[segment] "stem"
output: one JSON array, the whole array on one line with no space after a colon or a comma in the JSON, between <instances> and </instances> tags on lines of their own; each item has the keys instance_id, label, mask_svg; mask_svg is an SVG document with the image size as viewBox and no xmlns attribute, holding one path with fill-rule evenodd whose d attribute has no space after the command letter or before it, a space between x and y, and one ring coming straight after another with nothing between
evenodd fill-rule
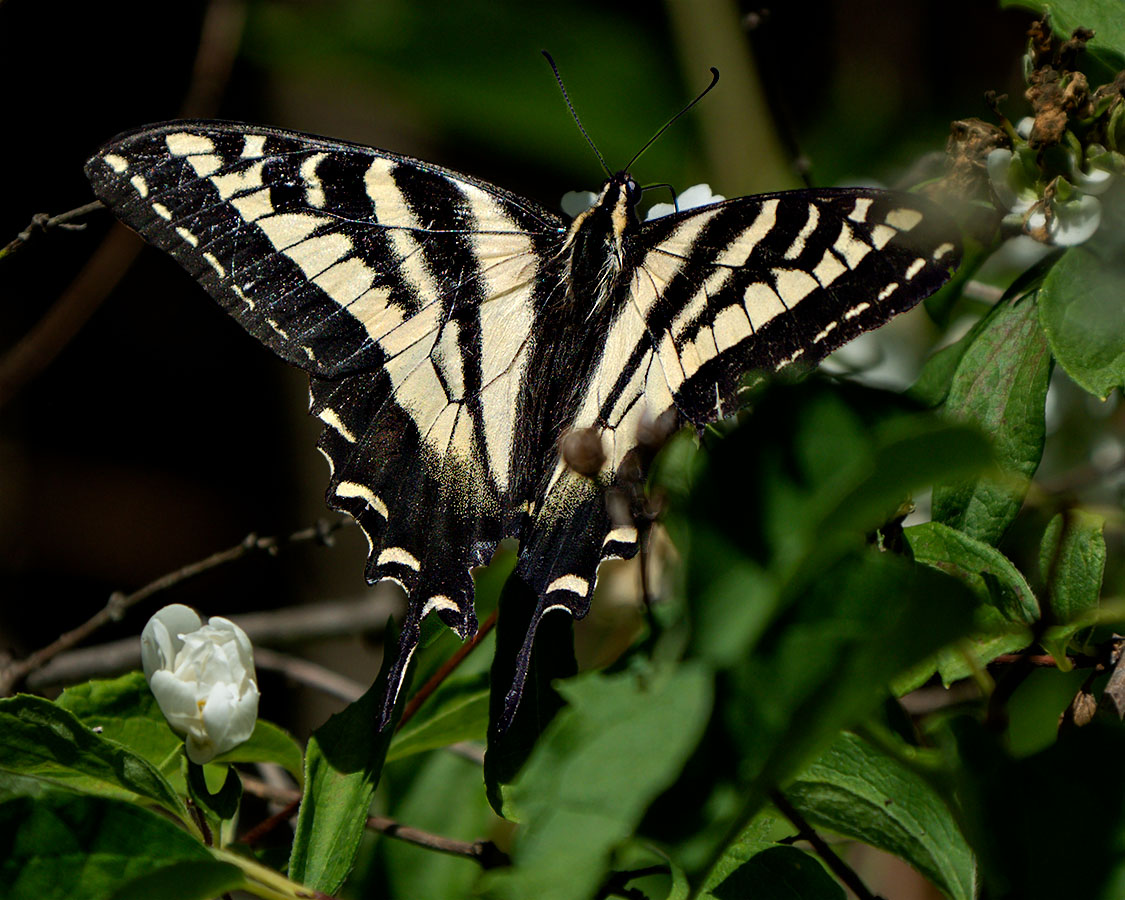
<instances>
[{"instance_id":1,"label":"stem","mask_svg":"<svg viewBox=\"0 0 1125 900\"><path fill-rule=\"evenodd\" d=\"M798 830L800 838L806 840L834 874L854 893L859 900L876 900L875 895L871 893L855 871L842 860L808 823L780 790L774 789L769 794L771 800L778 809Z\"/></svg>"},{"instance_id":2,"label":"stem","mask_svg":"<svg viewBox=\"0 0 1125 900\"><path fill-rule=\"evenodd\" d=\"M319 891L305 887L289 879L283 875L247 857L225 850L212 849L212 853L219 859L237 866L247 875L248 883L243 889L267 900L305 900L310 897L319 900L333 900L330 896Z\"/></svg>"},{"instance_id":3,"label":"stem","mask_svg":"<svg viewBox=\"0 0 1125 900\"><path fill-rule=\"evenodd\" d=\"M480 643L496 624L499 611L494 611L480 626L474 636L460 647L410 699L406 705L397 727L399 731L413 716L425 701Z\"/></svg>"}]
</instances>

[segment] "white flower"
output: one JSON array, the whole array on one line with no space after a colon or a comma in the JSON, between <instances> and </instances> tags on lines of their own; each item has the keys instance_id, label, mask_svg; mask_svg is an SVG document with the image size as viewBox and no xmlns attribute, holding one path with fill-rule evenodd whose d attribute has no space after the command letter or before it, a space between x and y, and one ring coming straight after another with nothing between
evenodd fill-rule
<instances>
[{"instance_id":1,"label":"white flower","mask_svg":"<svg viewBox=\"0 0 1125 900\"><path fill-rule=\"evenodd\" d=\"M562 210L573 219L593 206L597 200L597 195L590 191L570 191L563 195L560 205Z\"/></svg>"},{"instance_id":2,"label":"white flower","mask_svg":"<svg viewBox=\"0 0 1125 900\"><path fill-rule=\"evenodd\" d=\"M185 739L187 754L192 763L202 764L246 741L254 731L259 699L250 641L243 630L225 618L213 617L205 624L193 610L181 604L172 604L158 611L145 626L141 637L142 663L150 688L171 728Z\"/></svg>"},{"instance_id":3,"label":"white flower","mask_svg":"<svg viewBox=\"0 0 1125 900\"><path fill-rule=\"evenodd\" d=\"M646 222L676 212L712 204L725 200L725 196L712 194L709 184L697 184L686 189L677 196L675 204L667 203L656 203L647 211Z\"/></svg>"}]
</instances>

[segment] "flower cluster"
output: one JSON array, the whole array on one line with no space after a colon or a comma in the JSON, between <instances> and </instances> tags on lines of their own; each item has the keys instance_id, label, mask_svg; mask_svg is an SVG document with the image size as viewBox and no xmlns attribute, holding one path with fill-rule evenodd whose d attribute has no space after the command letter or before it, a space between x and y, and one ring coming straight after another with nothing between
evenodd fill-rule
<instances>
[{"instance_id":1,"label":"flower cluster","mask_svg":"<svg viewBox=\"0 0 1125 900\"><path fill-rule=\"evenodd\" d=\"M185 739L187 755L192 762L202 764L246 741L254 731L259 701L251 643L243 630L225 618L213 617L205 624L194 610L181 604L173 604L158 611L145 626L141 636L142 663L150 688L171 728Z\"/></svg>"},{"instance_id":2,"label":"flower cluster","mask_svg":"<svg viewBox=\"0 0 1125 900\"><path fill-rule=\"evenodd\" d=\"M1099 230L1106 208L1120 206L1122 180L1117 177L1125 172L1125 73L1121 73L1114 81L1091 90L1084 74L1076 69L1075 60L1093 33L1079 28L1067 42L1054 38L1043 21L1032 27L1029 50L1025 58L1026 96L1034 113L1014 125L1003 119L1004 145L987 149L985 168L996 204L1005 212L1003 222L1043 243L1071 247L1089 240Z\"/></svg>"}]
</instances>

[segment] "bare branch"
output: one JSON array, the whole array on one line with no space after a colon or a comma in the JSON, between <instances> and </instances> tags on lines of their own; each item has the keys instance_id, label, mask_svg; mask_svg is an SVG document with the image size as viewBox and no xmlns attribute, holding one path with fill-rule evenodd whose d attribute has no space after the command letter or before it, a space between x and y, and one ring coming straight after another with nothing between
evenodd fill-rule
<instances>
[{"instance_id":1,"label":"bare branch","mask_svg":"<svg viewBox=\"0 0 1125 900\"><path fill-rule=\"evenodd\" d=\"M255 666L260 669L279 671L292 681L318 690L349 703L355 701L366 692L365 686L349 678L311 661L262 647L254 647Z\"/></svg>"},{"instance_id":2,"label":"bare branch","mask_svg":"<svg viewBox=\"0 0 1125 900\"><path fill-rule=\"evenodd\" d=\"M62 652L70 649L110 622L119 621L127 610L149 597L205 572L253 553L276 553L282 545L312 541L328 544L332 533L347 524L349 520L339 519L332 521L319 521L315 526L301 530L283 538L249 535L239 544L159 578L131 594L116 592L111 595L105 606L85 622L24 659L10 663L0 670L0 697L8 694L28 675Z\"/></svg>"},{"instance_id":3,"label":"bare branch","mask_svg":"<svg viewBox=\"0 0 1125 900\"><path fill-rule=\"evenodd\" d=\"M81 329L125 274L143 246L139 238L120 224L114 226L77 276L43 317L0 361L0 407L48 366ZM214 113L233 64L241 38L245 12L244 0L212 0L207 7L189 89L181 109L183 116L200 117Z\"/></svg>"},{"instance_id":4,"label":"bare branch","mask_svg":"<svg viewBox=\"0 0 1125 900\"><path fill-rule=\"evenodd\" d=\"M55 229L77 231L86 229L85 223L76 223L75 220L103 208L101 200L96 200L53 217L43 213L34 215L30 223L16 237L0 250L0 261L19 249L36 235Z\"/></svg>"},{"instance_id":5,"label":"bare branch","mask_svg":"<svg viewBox=\"0 0 1125 900\"><path fill-rule=\"evenodd\" d=\"M855 871L842 860L809 824L800 813L780 790L774 789L769 794L771 801L777 808L797 829L799 838L807 841L828 867L855 895L860 900L876 900L875 895L871 893Z\"/></svg>"},{"instance_id":6,"label":"bare branch","mask_svg":"<svg viewBox=\"0 0 1125 900\"><path fill-rule=\"evenodd\" d=\"M369 816L365 822L368 828L394 838L439 852L471 859L486 869L510 864L509 857L491 841L483 840L468 842L449 838L399 823L395 820L384 816ZM295 815L301 795L299 791L287 788L278 788L241 772L244 792L271 801L286 804L283 814L290 818ZM257 834L259 829L255 828L247 834Z\"/></svg>"}]
</instances>

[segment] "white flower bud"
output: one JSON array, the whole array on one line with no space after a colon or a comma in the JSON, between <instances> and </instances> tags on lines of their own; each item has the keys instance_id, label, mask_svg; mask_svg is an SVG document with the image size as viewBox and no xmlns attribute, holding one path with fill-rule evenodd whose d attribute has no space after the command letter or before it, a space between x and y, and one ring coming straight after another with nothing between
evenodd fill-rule
<instances>
[{"instance_id":1,"label":"white flower bud","mask_svg":"<svg viewBox=\"0 0 1125 900\"><path fill-rule=\"evenodd\" d=\"M259 699L250 641L243 630L225 618L212 617L205 626L196 612L181 604L172 604L158 611L147 623L141 637L142 663L150 688L171 728L185 739L188 758L194 763L202 764L246 741L254 731Z\"/></svg>"}]
</instances>

